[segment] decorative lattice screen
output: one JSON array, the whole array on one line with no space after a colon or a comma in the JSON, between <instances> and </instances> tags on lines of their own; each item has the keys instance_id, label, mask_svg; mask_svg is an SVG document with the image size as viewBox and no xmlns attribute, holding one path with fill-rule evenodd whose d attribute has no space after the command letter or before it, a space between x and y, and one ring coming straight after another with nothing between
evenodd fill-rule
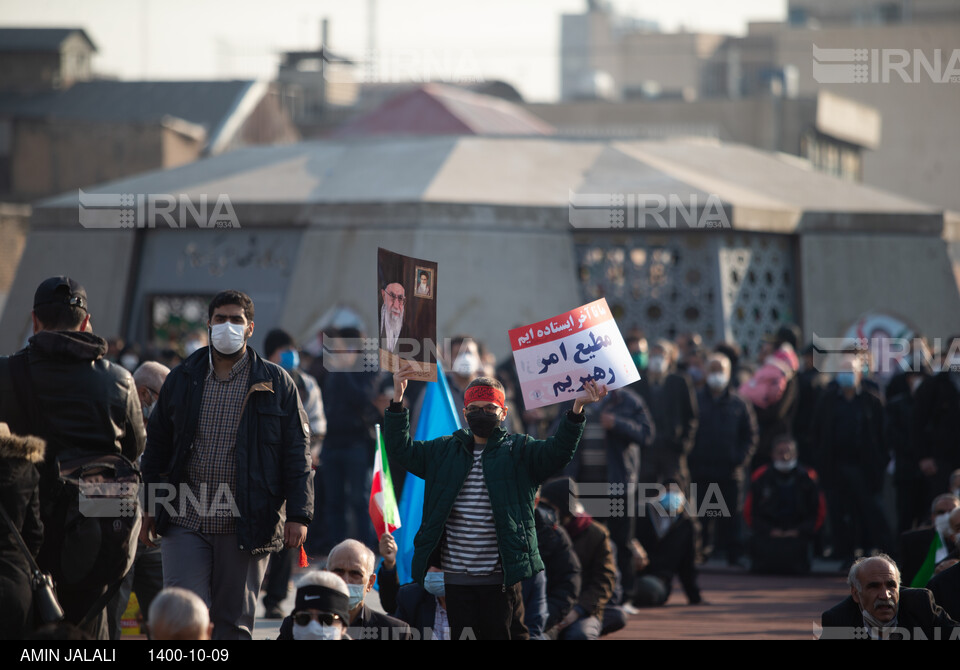
<instances>
[{"instance_id":1,"label":"decorative lattice screen","mask_svg":"<svg viewBox=\"0 0 960 670\"><path fill-rule=\"evenodd\" d=\"M595 232L574 237L585 301L606 297L624 333L635 326L644 330L648 338L673 338L685 331L699 332L709 346L726 338L738 342L749 353L756 352L764 333L774 331L782 323L795 320L795 279L791 237L733 232L718 233L606 234Z\"/></svg>"}]
</instances>

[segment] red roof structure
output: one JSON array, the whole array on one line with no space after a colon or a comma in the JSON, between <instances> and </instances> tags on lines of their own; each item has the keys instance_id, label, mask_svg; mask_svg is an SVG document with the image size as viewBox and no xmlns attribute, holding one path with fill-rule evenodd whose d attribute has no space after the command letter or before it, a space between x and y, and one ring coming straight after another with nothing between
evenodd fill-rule
<instances>
[{"instance_id":1,"label":"red roof structure","mask_svg":"<svg viewBox=\"0 0 960 670\"><path fill-rule=\"evenodd\" d=\"M552 126L513 103L496 97L471 92L457 87L429 82L391 98L377 109L349 121L334 132L332 137L345 137L369 135L551 135L556 131Z\"/></svg>"}]
</instances>

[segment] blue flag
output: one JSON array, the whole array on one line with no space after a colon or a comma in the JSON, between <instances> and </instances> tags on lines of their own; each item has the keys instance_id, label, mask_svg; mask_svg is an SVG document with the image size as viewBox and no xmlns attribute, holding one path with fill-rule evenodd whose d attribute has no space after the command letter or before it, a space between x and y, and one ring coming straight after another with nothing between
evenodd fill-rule
<instances>
[{"instance_id":1,"label":"blue flag","mask_svg":"<svg viewBox=\"0 0 960 670\"><path fill-rule=\"evenodd\" d=\"M398 548L397 561L397 574L400 585L412 581L411 569L414 552L414 538L420 527L422 517L424 494L424 480L407 472L399 507L402 526L393 533ZM414 440L420 441L429 440L451 434L461 428L458 414L444 374L438 360L437 366L438 382L428 384L424 395Z\"/></svg>"}]
</instances>

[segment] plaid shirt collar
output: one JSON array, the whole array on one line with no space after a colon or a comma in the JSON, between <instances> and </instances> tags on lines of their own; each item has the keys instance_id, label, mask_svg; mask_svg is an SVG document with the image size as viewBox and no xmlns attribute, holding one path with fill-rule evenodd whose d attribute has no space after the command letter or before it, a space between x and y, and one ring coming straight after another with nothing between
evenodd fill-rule
<instances>
[{"instance_id":1,"label":"plaid shirt collar","mask_svg":"<svg viewBox=\"0 0 960 670\"><path fill-rule=\"evenodd\" d=\"M244 353L231 369L227 377L221 380L216 375L215 369L213 366L209 367L206 379L208 380L212 377L214 381L231 382L248 367L252 353L250 349L245 347Z\"/></svg>"}]
</instances>

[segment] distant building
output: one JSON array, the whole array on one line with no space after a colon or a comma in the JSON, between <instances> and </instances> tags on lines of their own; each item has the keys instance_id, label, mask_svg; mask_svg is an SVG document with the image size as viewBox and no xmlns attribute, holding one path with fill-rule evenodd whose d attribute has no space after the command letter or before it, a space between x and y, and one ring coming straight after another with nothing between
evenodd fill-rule
<instances>
[{"instance_id":1,"label":"distant building","mask_svg":"<svg viewBox=\"0 0 960 670\"><path fill-rule=\"evenodd\" d=\"M354 62L334 54L325 48L312 51L292 51L282 53L277 78L277 84L282 104L304 137L320 134L341 122L349 115L357 99L359 86L353 76Z\"/></svg>"},{"instance_id":2,"label":"distant building","mask_svg":"<svg viewBox=\"0 0 960 670\"><path fill-rule=\"evenodd\" d=\"M23 92L67 88L76 82L90 80L92 76L91 60L96 51L95 45L82 28L0 28L0 91L16 91Z\"/></svg>"},{"instance_id":3,"label":"distant building","mask_svg":"<svg viewBox=\"0 0 960 670\"><path fill-rule=\"evenodd\" d=\"M9 140L0 146L0 199L28 201L68 190L148 171L172 167L242 146L296 141L300 135L280 108L278 98L268 83L252 81L186 81L138 82L97 80L74 83L71 87L32 95L13 93L0 94L0 134Z\"/></svg>"},{"instance_id":4,"label":"distant building","mask_svg":"<svg viewBox=\"0 0 960 670\"><path fill-rule=\"evenodd\" d=\"M545 125L511 103L523 102L519 92L511 85L498 80L462 82L427 81L364 81L357 71L362 63L333 53L326 47L328 28L324 21L322 46L316 50L282 52L277 77L277 86L282 104L304 139L355 134L472 132L481 133L510 117L505 125L514 129L506 132L540 133L547 129Z\"/></svg>"},{"instance_id":5,"label":"distant building","mask_svg":"<svg viewBox=\"0 0 960 670\"><path fill-rule=\"evenodd\" d=\"M809 160L813 167L829 174L856 181L862 181L864 153L881 147L881 118L875 109L824 91L811 97L787 99L769 96L735 99L721 98L687 101L671 99L639 100L616 102L597 100L528 104L525 109L551 124L563 135L599 139L651 139L692 136L745 144L764 150L788 153Z\"/></svg>"},{"instance_id":6,"label":"distant building","mask_svg":"<svg viewBox=\"0 0 960 670\"><path fill-rule=\"evenodd\" d=\"M788 21L791 25L800 26L815 24L822 27L831 26L858 26L915 23L932 23L942 21L960 22L960 4L954 0L788 0Z\"/></svg>"},{"instance_id":7,"label":"distant building","mask_svg":"<svg viewBox=\"0 0 960 670\"><path fill-rule=\"evenodd\" d=\"M14 281L21 256L25 246L29 229L31 210L30 206L5 203L0 203L0 315L2 315L5 304Z\"/></svg>"},{"instance_id":8,"label":"distant building","mask_svg":"<svg viewBox=\"0 0 960 670\"><path fill-rule=\"evenodd\" d=\"M960 135L955 121L960 104L960 38L960 3L953 0L791 0L789 22L751 23L745 37L682 32L663 35L648 29L618 30L623 21L603 3L590 2L586 14L564 18L564 24L589 26L589 30L561 32L561 103L587 99L612 101L643 100L680 100L701 105L700 115L708 108L702 101L773 98L785 101L738 106L747 123L764 124L770 108L778 106L784 111L797 105L786 101L797 99L813 100L822 91L876 111L883 123L882 144L861 155L864 182L952 210L960 210L960 189L956 188L960 165ZM594 72L603 85L592 95L566 84L577 80L572 72ZM850 67L850 78L837 83L818 76L814 63ZM852 74L858 65L865 77L857 81ZM851 56L830 56L836 48ZM550 113L541 109L539 113L550 122Z\"/></svg>"}]
</instances>

